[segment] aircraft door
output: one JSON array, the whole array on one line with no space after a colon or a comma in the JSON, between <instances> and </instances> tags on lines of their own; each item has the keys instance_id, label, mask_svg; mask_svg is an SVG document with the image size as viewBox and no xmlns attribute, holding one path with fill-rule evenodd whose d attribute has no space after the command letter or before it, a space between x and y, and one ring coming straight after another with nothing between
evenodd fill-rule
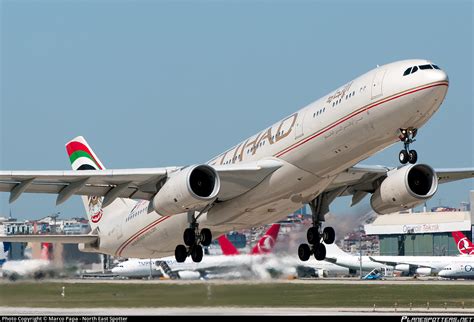
<instances>
[{"instance_id":1,"label":"aircraft door","mask_svg":"<svg viewBox=\"0 0 474 322\"><path fill-rule=\"evenodd\" d=\"M381 97L383 94L382 89L383 91L383 81L386 71L386 69L377 69L374 76L373 81L371 88L371 100Z\"/></svg>"},{"instance_id":2,"label":"aircraft door","mask_svg":"<svg viewBox=\"0 0 474 322\"><path fill-rule=\"evenodd\" d=\"M296 121L295 128L295 140L296 140L304 136L304 124L305 116L307 112L307 109L304 110L300 112L302 113L297 113L299 114Z\"/></svg>"}]
</instances>

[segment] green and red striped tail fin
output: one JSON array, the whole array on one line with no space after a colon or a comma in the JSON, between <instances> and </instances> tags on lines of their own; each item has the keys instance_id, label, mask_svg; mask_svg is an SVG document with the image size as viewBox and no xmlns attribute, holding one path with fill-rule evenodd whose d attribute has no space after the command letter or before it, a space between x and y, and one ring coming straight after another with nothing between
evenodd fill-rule
<instances>
[{"instance_id":1,"label":"green and red striped tail fin","mask_svg":"<svg viewBox=\"0 0 474 322\"><path fill-rule=\"evenodd\" d=\"M101 162L95 154L82 136L78 136L66 144L66 148L71 164L73 170L104 170L105 168Z\"/></svg>"}]
</instances>

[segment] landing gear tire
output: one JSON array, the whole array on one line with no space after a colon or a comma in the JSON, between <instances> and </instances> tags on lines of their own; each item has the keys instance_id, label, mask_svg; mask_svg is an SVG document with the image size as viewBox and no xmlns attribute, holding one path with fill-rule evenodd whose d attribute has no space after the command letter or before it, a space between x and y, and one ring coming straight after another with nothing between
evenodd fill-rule
<instances>
[{"instance_id":1,"label":"landing gear tire","mask_svg":"<svg viewBox=\"0 0 474 322\"><path fill-rule=\"evenodd\" d=\"M409 155L408 160L409 163L414 164L417 162L417 152L414 150L410 150L408 154Z\"/></svg>"},{"instance_id":2,"label":"landing gear tire","mask_svg":"<svg viewBox=\"0 0 474 322\"><path fill-rule=\"evenodd\" d=\"M203 251L201 246L199 245L193 245L191 249L191 257L194 262L201 262L201 261L203 257Z\"/></svg>"},{"instance_id":3,"label":"landing gear tire","mask_svg":"<svg viewBox=\"0 0 474 322\"><path fill-rule=\"evenodd\" d=\"M187 255L187 251L186 246L179 244L181 245L176 246L175 251L175 258L177 262L184 262L186 259Z\"/></svg>"},{"instance_id":4,"label":"landing gear tire","mask_svg":"<svg viewBox=\"0 0 474 322\"><path fill-rule=\"evenodd\" d=\"M321 244L316 245L314 249L314 257L319 261L324 260L326 256L326 248L324 244L320 243Z\"/></svg>"},{"instance_id":5,"label":"landing gear tire","mask_svg":"<svg viewBox=\"0 0 474 322\"><path fill-rule=\"evenodd\" d=\"M308 244L301 244L298 249L298 255L301 261L306 261L310 258L311 252L311 250Z\"/></svg>"},{"instance_id":6,"label":"landing gear tire","mask_svg":"<svg viewBox=\"0 0 474 322\"><path fill-rule=\"evenodd\" d=\"M399 161L400 163L405 164L409 161L409 155L407 151L405 150L401 150L399 154Z\"/></svg>"},{"instance_id":7,"label":"landing gear tire","mask_svg":"<svg viewBox=\"0 0 474 322\"><path fill-rule=\"evenodd\" d=\"M314 227L310 227L307 232L307 239L309 244L314 245L320 242L320 235L318 229L319 228L312 226Z\"/></svg>"},{"instance_id":8,"label":"landing gear tire","mask_svg":"<svg viewBox=\"0 0 474 322\"><path fill-rule=\"evenodd\" d=\"M200 236L201 234L201 245L206 247L210 245L212 241L212 234L210 230L211 229L205 228L204 227L201 231Z\"/></svg>"},{"instance_id":9,"label":"landing gear tire","mask_svg":"<svg viewBox=\"0 0 474 322\"><path fill-rule=\"evenodd\" d=\"M184 232L183 237L184 242L186 246L192 246L194 245L196 241L196 237L195 230L191 228L187 228Z\"/></svg>"},{"instance_id":10,"label":"landing gear tire","mask_svg":"<svg viewBox=\"0 0 474 322\"><path fill-rule=\"evenodd\" d=\"M325 227L323 231L323 239L324 243L329 244L330 244L334 243L335 239L335 230L331 227Z\"/></svg>"}]
</instances>

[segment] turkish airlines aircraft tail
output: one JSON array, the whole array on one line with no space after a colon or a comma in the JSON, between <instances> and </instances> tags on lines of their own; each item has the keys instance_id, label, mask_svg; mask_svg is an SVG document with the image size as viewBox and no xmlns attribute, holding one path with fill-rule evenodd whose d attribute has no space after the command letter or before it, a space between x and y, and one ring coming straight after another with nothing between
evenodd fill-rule
<instances>
[{"instance_id":1,"label":"turkish airlines aircraft tail","mask_svg":"<svg viewBox=\"0 0 474 322\"><path fill-rule=\"evenodd\" d=\"M105 167L88 144L83 136L78 136L67 143L66 148L71 164L73 170L105 170ZM92 196L83 196L82 199L84 204L91 228L93 230L99 226L99 222L104 215L115 212L117 208L127 207L131 208L136 202L130 199L118 198L103 210L102 205L104 197Z\"/></svg>"},{"instance_id":2,"label":"turkish airlines aircraft tail","mask_svg":"<svg viewBox=\"0 0 474 322\"><path fill-rule=\"evenodd\" d=\"M227 256L235 255L239 255L240 254L236 247L230 241L226 236L225 234L218 238L218 241L221 247L223 254Z\"/></svg>"},{"instance_id":3,"label":"turkish airlines aircraft tail","mask_svg":"<svg viewBox=\"0 0 474 322\"><path fill-rule=\"evenodd\" d=\"M464 255L474 255L474 245L462 232L456 231L458 232L452 232L452 235L455 241L457 246L460 253Z\"/></svg>"},{"instance_id":4,"label":"turkish airlines aircraft tail","mask_svg":"<svg viewBox=\"0 0 474 322\"><path fill-rule=\"evenodd\" d=\"M280 227L280 224L273 224L265 234L254 247L251 252L251 254L267 254L271 252L276 242Z\"/></svg>"},{"instance_id":5,"label":"turkish airlines aircraft tail","mask_svg":"<svg viewBox=\"0 0 474 322\"><path fill-rule=\"evenodd\" d=\"M266 254L271 252L275 244L280 228L280 224L273 224L265 234L258 242L256 246L252 249L251 254L255 255L256 254ZM224 255L238 255L240 254L236 247L229 241L225 234L217 238L220 245Z\"/></svg>"}]
</instances>

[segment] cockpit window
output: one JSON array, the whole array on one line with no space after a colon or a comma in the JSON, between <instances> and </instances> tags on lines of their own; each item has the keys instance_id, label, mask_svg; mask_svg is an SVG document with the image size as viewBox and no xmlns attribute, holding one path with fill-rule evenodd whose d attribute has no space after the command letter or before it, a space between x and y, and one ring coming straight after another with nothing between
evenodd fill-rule
<instances>
[{"instance_id":1,"label":"cockpit window","mask_svg":"<svg viewBox=\"0 0 474 322\"><path fill-rule=\"evenodd\" d=\"M410 67L406 70L405 71L403 74L403 76L409 75L411 71L412 67Z\"/></svg>"},{"instance_id":2,"label":"cockpit window","mask_svg":"<svg viewBox=\"0 0 474 322\"><path fill-rule=\"evenodd\" d=\"M418 67L416 66L414 66L411 73L415 73L418 69Z\"/></svg>"},{"instance_id":3,"label":"cockpit window","mask_svg":"<svg viewBox=\"0 0 474 322\"><path fill-rule=\"evenodd\" d=\"M421 65L419 66L420 70L434 69L433 68L431 65L427 64L425 65Z\"/></svg>"},{"instance_id":4,"label":"cockpit window","mask_svg":"<svg viewBox=\"0 0 474 322\"><path fill-rule=\"evenodd\" d=\"M439 69L437 70L441 69L436 65L432 64L432 67L435 69Z\"/></svg>"}]
</instances>

